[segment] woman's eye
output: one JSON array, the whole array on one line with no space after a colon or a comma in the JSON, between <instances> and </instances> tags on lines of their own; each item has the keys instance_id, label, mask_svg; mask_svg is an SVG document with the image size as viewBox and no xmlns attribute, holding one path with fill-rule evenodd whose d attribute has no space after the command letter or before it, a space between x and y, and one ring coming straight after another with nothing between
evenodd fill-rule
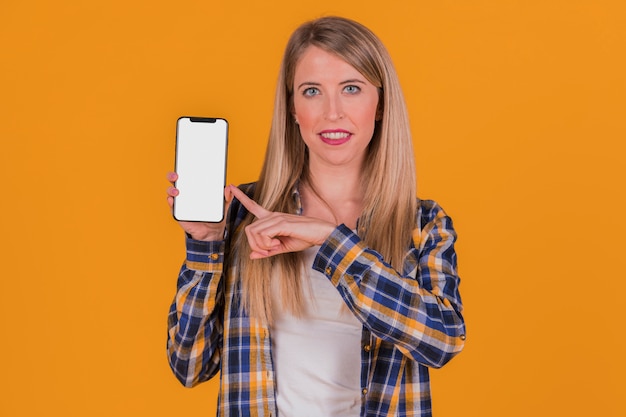
<instances>
[{"instance_id":1,"label":"woman's eye","mask_svg":"<svg viewBox=\"0 0 626 417\"><path fill-rule=\"evenodd\" d=\"M354 94L359 92L361 90L360 87L353 85L349 85L344 88L344 91L350 94Z\"/></svg>"},{"instance_id":2,"label":"woman's eye","mask_svg":"<svg viewBox=\"0 0 626 417\"><path fill-rule=\"evenodd\" d=\"M319 90L317 88L313 87L310 87L303 90L303 95L306 96L314 96L318 94L319 94Z\"/></svg>"}]
</instances>

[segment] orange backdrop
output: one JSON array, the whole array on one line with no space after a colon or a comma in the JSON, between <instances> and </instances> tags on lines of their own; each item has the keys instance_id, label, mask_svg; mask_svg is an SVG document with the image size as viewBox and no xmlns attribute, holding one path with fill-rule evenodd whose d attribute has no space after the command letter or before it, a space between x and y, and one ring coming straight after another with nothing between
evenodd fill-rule
<instances>
[{"instance_id":1,"label":"orange backdrop","mask_svg":"<svg viewBox=\"0 0 626 417\"><path fill-rule=\"evenodd\" d=\"M624 416L626 411L623 393L626 373L623 298L626 287L623 267L624 233L624 143L626 139L626 10L622 0L450 1L221 1L220 0L4 1L0 7L0 125L2 178L0 344L0 416L64 415L69 416L215 415L216 382L189 390L181 387L170 373L165 355L166 315L184 253L182 232L172 220L165 202L165 173L173 168L175 121L180 115L219 116L230 120L229 182L239 183L256 179L264 152L279 61L288 36L301 21L327 14L345 15L365 23L383 39L392 54L405 89L415 140L420 196L438 200L453 217L460 236L458 248L468 331L467 350L443 369L433 372L435 416Z\"/></svg>"}]
</instances>

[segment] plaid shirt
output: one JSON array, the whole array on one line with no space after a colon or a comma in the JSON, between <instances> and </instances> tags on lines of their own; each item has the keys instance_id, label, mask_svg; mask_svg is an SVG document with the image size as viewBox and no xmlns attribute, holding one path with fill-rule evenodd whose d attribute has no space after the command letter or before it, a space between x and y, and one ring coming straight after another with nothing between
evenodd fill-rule
<instances>
[{"instance_id":1,"label":"plaid shirt","mask_svg":"<svg viewBox=\"0 0 626 417\"><path fill-rule=\"evenodd\" d=\"M434 201L419 200L417 216L417 227L413 233L413 241L405 259L403 274L398 273L384 262L380 254L366 247L357 235L344 225L338 226L321 247L314 261L313 268L326 275L339 292L349 308L363 324L361 358L362 416L431 416L431 400L428 367L441 367L464 348L465 332L454 244L456 237L451 220ZM246 416L277 416L274 376L269 328L241 312L239 301L241 293L240 282L234 273L226 273L225 254L232 234L248 212L235 199L229 212L225 241L205 242L187 239L187 258L180 272L175 299L171 306L168 321L169 329L167 346L170 365L176 377L188 388L205 381L221 371L218 415L223 417ZM250 195L255 184L250 184L241 188Z\"/></svg>"}]
</instances>

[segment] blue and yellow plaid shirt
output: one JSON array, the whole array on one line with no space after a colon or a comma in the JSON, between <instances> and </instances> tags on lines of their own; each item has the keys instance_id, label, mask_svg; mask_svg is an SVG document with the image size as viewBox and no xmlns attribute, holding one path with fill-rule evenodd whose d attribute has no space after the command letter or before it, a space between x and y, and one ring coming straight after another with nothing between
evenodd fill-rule
<instances>
[{"instance_id":1,"label":"blue and yellow plaid shirt","mask_svg":"<svg viewBox=\"0 0 626 417\"><path fill-rule=\"evenodd\" d=\"M454 244L456 237L451 220L435 202L420 199L411 249L407 254L401 274L384 262L380 254L365 246L357 234L344 225L338 226L321 247L314 261L313 268L325 274L337 289L348 307L363 324L361 355L362 416L372 417L393 416L431 416L431 400L428 367L441 367L463 349L465 334ZM217 414L222 417L247 416L276 416L275 385L269 328L246 315L240 307L240 283L236 276L228 271L224 261L230 238L247 213L246 209L234 199L227 221L226 240L217 242L206 242L187 239L187 258L181 269L177 285L177 292L168 317L169 330L167 348L170 365L176 377L188 388L205 381L220 372L220 388ZM252 193L253 184L241 187L248 195Z\"/></svg>"}]
</instances>

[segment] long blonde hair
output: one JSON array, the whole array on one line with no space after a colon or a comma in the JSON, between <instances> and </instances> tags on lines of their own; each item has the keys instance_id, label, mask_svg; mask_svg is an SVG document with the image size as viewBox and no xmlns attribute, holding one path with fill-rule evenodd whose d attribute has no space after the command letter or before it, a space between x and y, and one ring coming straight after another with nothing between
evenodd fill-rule
<instances>
[{"instance_id":1,"label":"long blonde hair","mask_svg":"<svg viewBox=\"0 0 626 417\"><path fill-rule=\"evenodd\" d=\"M364 206L359 220L357 232L366 245L377 251L398 271L402 272L403 260L411 242L412 231L416 223L416 179L411 134L406 107L398 78L388 52L382 43L369 29L354 21L339 17L324 17L302 24L291 36L287 44L280 69L276 92L273 116L264 163L254 194L254 200L269 210L295 214L297 205L292 192L298 181L306 181L308 170L308 152L292 115L294 73L299 59L307 48L313 45L336 55L354 67L380 90L379 109L382 117L377 123L368 151L363 169ZM273 323L270 282L273 274L281 280L279 286L284 308L296 315L302 314L302 291L299 278L303 267L301 253L290 253L259 260L249 260L250 249L243 228L254 221L254 216L249 213L235 233L231 264L236 265L241 277L243 307L249 315L267 323Z\"/></svg>"}]
</instances>

